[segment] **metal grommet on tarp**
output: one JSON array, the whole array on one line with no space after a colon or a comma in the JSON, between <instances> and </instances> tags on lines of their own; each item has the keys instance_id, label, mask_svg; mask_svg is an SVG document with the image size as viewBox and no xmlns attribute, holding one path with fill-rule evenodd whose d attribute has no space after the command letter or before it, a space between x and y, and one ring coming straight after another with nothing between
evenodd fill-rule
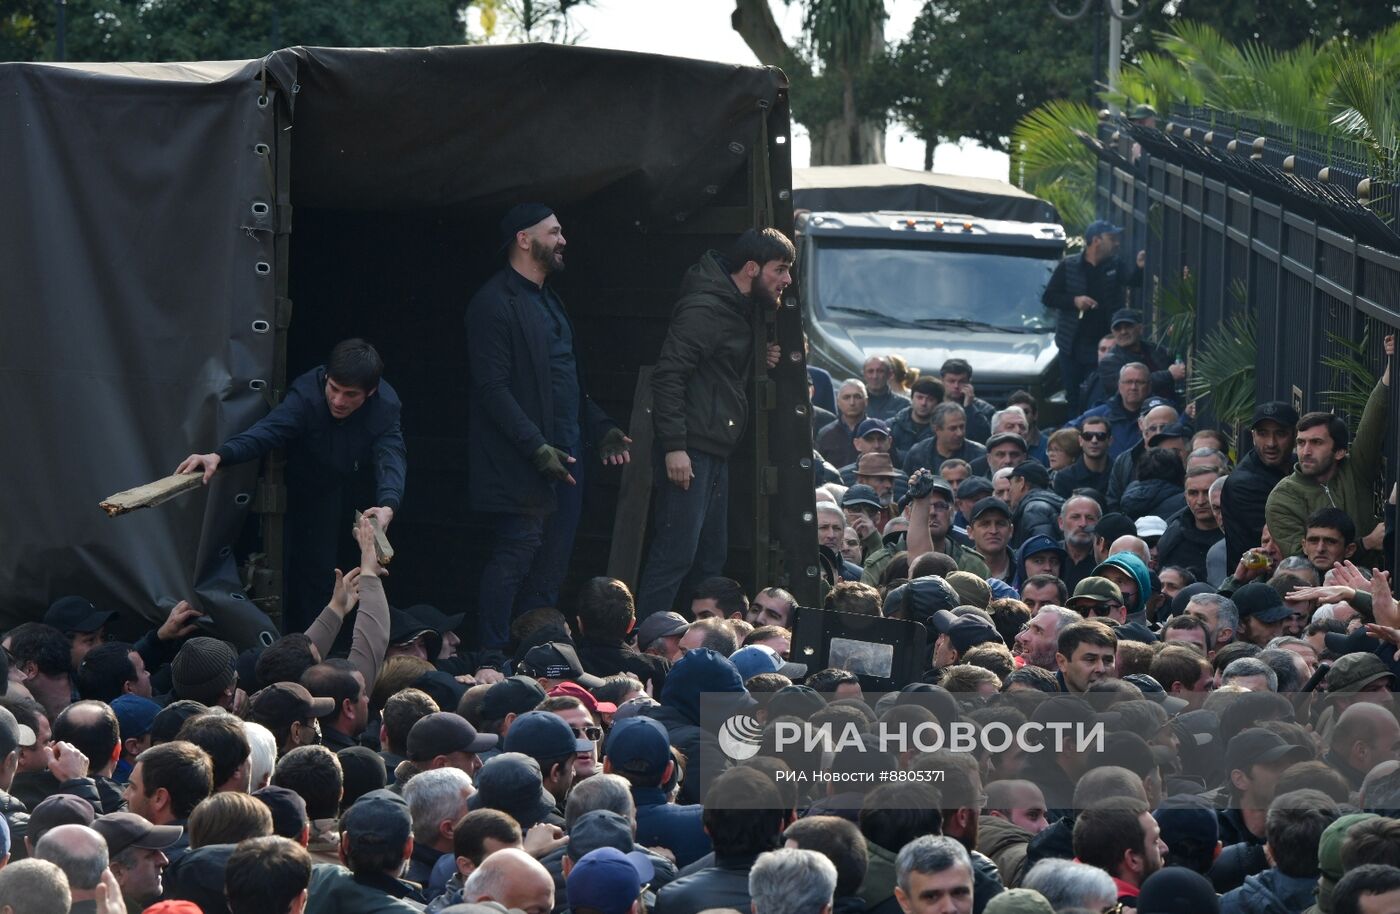
<instances>
[{"instance_id":1,"label":"metal grommet on tarp","mask_svg":"<svg viewBox=\"0 0 1400 914\"><path fill-rule=\"evenodd\" d=\"M254 333L263 334L268 332L271 328L270 322L260 319L251 322L250 328Z\"/></svg>"},{"instance_id":2,"label":"metal grommet on tarp","mask_svg":"<svg viewBox=\"0 0 1400 914\"><path fill-rule=\"evenodd\" d=\"M237 493L233 499L234 503L240 507L245 506L251 502L251 495L248 493Z\"/></svg>"},{"instance_id":3,"label":"metal grommet on tarp","mask_svg":"<svg viewBox=\"0 0 1400 914\"><path fill-rule=\"evenodd\" d=\"M234 591L228 593L229 598L238 601L246 601L247 597L245 593Z\"/></svg>"},{"instance_id":4,"label":"metal grommet on tarp","mask_svg":"<svg viewBox=\"0 0 1400 914\"><path fill-rule=\"evenodd\" d=\"M266 202L258 201L251 204L251 212L256 216L265 216L269 213L270 209L269 205Z\"/></svg>"},{"instance_id":5,"label":"metal grommet on tarp","mask_svg":"<svg viewBox=\"0 0 1400 914\"><path fill-rule=\"evenodd\" d=\"M255 264L254 268L256 273L261 276L265 276L271 274L271 265L264 261L260 261Z\"/></svg>"},{"instance_id":6,"label":"metal grommet on tarp","mask_svg":"<svg viewBox=\"0 0 1400 914\"><path fill-rule=\"evenodd\" d=\"M263 143L256 143L253 148L256 155L265 156L270 155L270 145Z\"/></svg>"},{"instance_id":7,"label":"metal grommet on tarp","mask_svg":"<svg viewBox=\"0 0 1400 914\"><path fill-rule=\"evenodd\" d=\"M251 379L248 383L248 385L251 390L260 392L267 387L267 382L263 379Z\"/></svg>"},{"instance_id":8,"label":"metal grommet on tarp","mask_svg":"<svg viewBox=\"0 0 1400 914\"><path fill-rule=\"evenodd\" d=\"M745 152L745 145L737 141L733 141L728 144L728 150L735 155L743 155Z\"/></svg>"}]
</instances>

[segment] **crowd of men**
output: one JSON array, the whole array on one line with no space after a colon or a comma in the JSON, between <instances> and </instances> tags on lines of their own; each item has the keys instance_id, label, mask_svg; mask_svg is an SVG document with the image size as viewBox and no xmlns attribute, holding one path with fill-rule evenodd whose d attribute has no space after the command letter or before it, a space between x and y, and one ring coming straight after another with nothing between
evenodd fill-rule
<instances>
[{"instance_id":1,"label":"crowd of men","mask_svg":"<svg viewBox=\"0 0 1400 914\"><path fill-rule=\"evenodd\" d=\"M372 346L349 340L299 386L294 407L182 466L206 475L279 445L313 449L330 437L344 466L374 457L378 502L353 529L360 561L272 644L243 651L198 629L199 610L185 602L134 642L113 639L139 621L72 595L0 638L0 914L568 914L1020 914L1054 912L1395 914L1400 908L1400 726L1395 713L1400 617L1383 557L1393 553L1394 504L1378 504L1393 338L1379 383L1356 423L1271 402L1256 409L1246 442L1192 426L1181 365L1144 337L1139 313L1112 309L1093 366L1080 365L1076 415L1060 430L1040 429L1035 398L1014 392L1000 409L976 396L973 365L956 357L924 376L896 356L871 356L858 380L811 373L824 605L806 608L777 585L751 592L724 574L728 458L747 420L746 385L761 358L741 328L782 299L795 251L776 231L747 233L729 253L708 253L686 278L655 380L657 496L651 543L636 597L624 581L593 576L567 605L558 605L586 464L627 462L631 442L585 396L565 312L546 280L563 266L564 233L548 208L523 207L502 222L506 266L471 306L501 325L473 380L513 400L484 402L474 422L500 426L472 446L495 480L472 490L497 515L478 634L464 638L465 618L427 605L391 607L374 540L398 510L404 481L403 443ZM922 624L930 642L917 678L877 695L855 663L793 650L798 616L826 611ZM1092 313L1113 303L1111 225L1047 289L1047 305ZM974 733L971 747L891 750L878 735L909 727ZM757 726L752 752L736 755L700 710L714 700ZM794 722L854 731L856 746L784 748L778 734ZM1044 752L1000 734L1077 726L1098 737ZM321 491L298 510L325 519L339 480L322 460ZM526 307L543 320L535 340L510 335ZM518 367L509 347L547 356L543 375ZM1084 357L1076 316L1062 350Z\"/></svg>"}]
</instances>

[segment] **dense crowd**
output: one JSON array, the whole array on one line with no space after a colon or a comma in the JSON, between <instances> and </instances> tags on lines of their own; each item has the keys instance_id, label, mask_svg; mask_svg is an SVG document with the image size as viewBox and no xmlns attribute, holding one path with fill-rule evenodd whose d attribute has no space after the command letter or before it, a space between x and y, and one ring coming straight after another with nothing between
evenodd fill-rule
<instances>
[{"instance_id":1,"label":"dense crowd","mask_svg":"<svg viewBox=\"0 0 1400 914\"><path fill-rule=\"evenodd\" d=\"M72 595L3 635L0 710L0 914L503 914L985 914L1060 912L1393 914L1400 909L1400 726L1394 710L1400 618L1383 557L1393 554L1394 501L1379 508L1390 359L1354 431L1338 416L1261 403L1244 441L1196 427L1181 385L1187 369L1143 337L1139 313L1116 309L1074 396L1079 412L1057 431L1038 426L1044 404L1018 391L999 409L976 395L973 365L956 357L925 375L896 355L870 357L860 378L839 382L811 368L816 523L823 563L823 606L805 607L778 585L748 591L725 575L726 460L744 427L751 338L716 366L706 353L735 343L722 309L778 306L794 254L785 237L750 232L725 256L711 251L687 277L658 371L657 503L640 604L624 581L593 576L566 605L541 601L570 556L553 538L589 452L616 466L632 443L586 400L577 370L536 378L539 398L491 417L534 429L510 445L539 479L539 514L501 514L486 582L478 634L463 640L464 618L427 605L391 606L373 526L388 527L402 495L404 456L395 402L381 401L378 356L361 340L343 344L301 390L296 422L255 428L183 467L206 473L294 441L296 428L334 436L358 415L380 423L357 440L388 468L376 508L354 527L360 565L335 577L331 595L272 644L243 651L198 629L200 610L184 602L134 643L110 638L136 621ZM856 660L793 650L798 616L826 611L922 624L930 642L916 679L877 696ZM563 233L547 208L533 207L502 223L511 272L472 307L533 307L559 318L539 344L560 358L572 351L571 329L545 279L562 267ZM750 751L737 755L701 712L716 699L757 726ZM895 726L974 734L968 746L891 749L877 737ZM783 748L785 726L834 726L855 734L854 745ZM1041 752L1000 734L1074 726L1095 737ZM1072 277L1047 290L1076 303L1087 286Z\"/></svg>"}]
</instances>

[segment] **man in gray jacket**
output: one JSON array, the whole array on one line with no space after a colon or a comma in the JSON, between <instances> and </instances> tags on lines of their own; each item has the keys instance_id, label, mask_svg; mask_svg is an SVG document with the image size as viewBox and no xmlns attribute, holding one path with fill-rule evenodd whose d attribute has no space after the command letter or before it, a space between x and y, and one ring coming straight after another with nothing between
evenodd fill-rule
<instances>
[{"instance_id":1,"label":"man in gray jacket","mask_svg":"<svg viewBox=\"0 0 1400 914\"><path fill-rule=\"evenodd\" d=\"M652 540L637 595L637 618L671 610L681 586L722 574L727 547L727 460L742 435L748 417L747 390L753 368L753 322L765 308L775 310L790 283L796 248L780 231L770 229L745 231L726 256L710 250L686 273L653 376L653 418L657 451ZM776 342L768 345L767 366L775 367L780 353Z\"/></svg>"}]
</instances>

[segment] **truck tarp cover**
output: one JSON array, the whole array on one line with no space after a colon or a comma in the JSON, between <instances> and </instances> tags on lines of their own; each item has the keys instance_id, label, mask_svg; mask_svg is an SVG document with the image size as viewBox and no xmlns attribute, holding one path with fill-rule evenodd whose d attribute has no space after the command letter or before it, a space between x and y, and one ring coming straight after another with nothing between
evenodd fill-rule
<instances>
[{"instance_id":1,"label":"truck tarp cover","mask_svg":"<svg viewBox=\"0 0 1400 914\"><path fill-rule=\"evenodd\" d=\"M938 212L1009 221L1058 223L1059 217L1052 205L1005 182L991 179L949 175L905 169L884 165L858 165L854 166L825 166L794 169L793 203L796 209L817 212L872 212L879 211Z\"/></svg>"},{"instance_id":2,"label":"truck tarp cover","mask_svg":"<svg viewBox=\"0 0 1400 914\"><path fill-rule=\"evenodd\" d=\"M561 205L606 192L629 224L644 229L694 212L747 162L764 114L785 82L778 71L590 49L525 44L512 47L369 50L287 49L259 61L182 64L0 64L0 283L7 316L0 338L0 412L6 419L6 446L0 450L0 626L37 618L54 598L76 592L102 606L157 619L159 600L197 594L206 609L217 607L224 635L247 643L267 628L267 619L243 598L230 549L256 496L256 465L220 472L206 492L110 520L97 508L101 498L170 473L186 454L211 448L267 413L277 311L275 233L288 205L367 210L454 206L501 206L524 195ZM290 195L278 192L276 159L291 130Z\"/></svg>"}]
</instances>

